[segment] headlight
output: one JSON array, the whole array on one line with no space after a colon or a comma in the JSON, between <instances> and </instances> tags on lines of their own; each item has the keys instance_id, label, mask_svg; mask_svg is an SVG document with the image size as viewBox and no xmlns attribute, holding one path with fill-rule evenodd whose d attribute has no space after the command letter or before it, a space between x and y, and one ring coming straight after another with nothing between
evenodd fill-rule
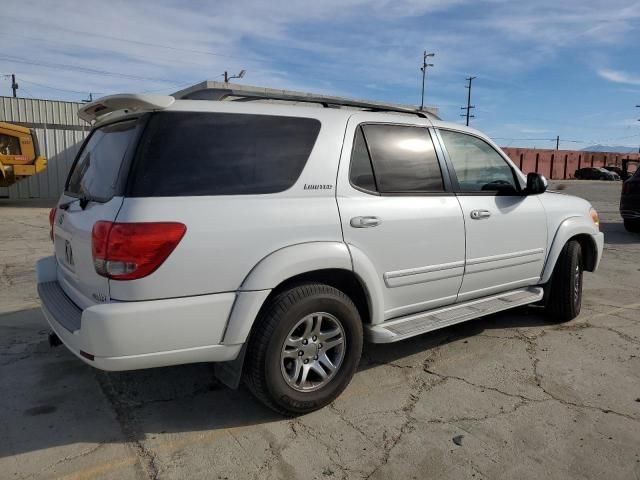
<instances>
[{"instance_id":1,"label":"headlight","mask_svg":"<svg viewBox=\"0 0 640 480\"><path fill-rule=\"evenodd\" d=\"M598 228L599 229L600 220L599 222L599 216L597 212L594 208L591 208L590 211L590 215L593 222L597 229Z\"/></svg>"}]
</instances>

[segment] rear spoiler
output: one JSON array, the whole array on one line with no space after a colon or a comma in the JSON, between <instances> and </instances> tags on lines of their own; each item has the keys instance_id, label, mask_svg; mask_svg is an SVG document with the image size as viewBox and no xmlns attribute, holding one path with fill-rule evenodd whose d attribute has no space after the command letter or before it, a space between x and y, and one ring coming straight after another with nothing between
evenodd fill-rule
<instances>
[{"instance_id":1,"label":"rear spoiler","mask_svg":"<svg viewBox=\"0 0 640 480\"><path fill-rule=\"evenodd\" d=\"M141 111L150 111L166 109L175 102L175 97L164 95L124 94L117 94L103 97L80 108L78 112L79 117L89 123L93 123L114 112L119 111L126 113Z\"/></svg>"}]
</instances>

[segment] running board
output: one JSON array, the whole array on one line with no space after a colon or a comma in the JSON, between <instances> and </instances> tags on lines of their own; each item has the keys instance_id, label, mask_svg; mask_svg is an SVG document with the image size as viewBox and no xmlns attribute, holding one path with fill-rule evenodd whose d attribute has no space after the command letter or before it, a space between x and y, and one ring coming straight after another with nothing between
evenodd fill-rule
<instances>
[{"instance_id":1,"label":"running board","mask_svg":"<svg viewBox=\"0 0 640 480\"><path fill-rule=\"evenodd\" d=\"M459 323L512 308L537 302L543 298L543 289L539 287L529 287L504 293L419 313L384 322L376 325L365 325L365 332L368 340L374 343L387 343L394 342Z\"/></svg>"}]
</instances>

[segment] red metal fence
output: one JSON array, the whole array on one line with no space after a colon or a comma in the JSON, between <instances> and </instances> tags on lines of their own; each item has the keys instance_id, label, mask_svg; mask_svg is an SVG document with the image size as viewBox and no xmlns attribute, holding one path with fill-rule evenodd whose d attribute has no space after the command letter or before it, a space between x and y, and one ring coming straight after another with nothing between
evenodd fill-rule
<instances>
[{"instance_id":1,"label":"red metal fence","mask_svg":"<svg viewBox=\"0 0 640 480\"><path fill-rule=\"evenodd\" d=\"M621 167L623 159L627 159L640 161L640 153L628 154L605 152L590 152L582 151L517 148L507 147L502 149L524 173L537 172L542 174L549 179L567 179L574 178L575 171L580 168L591 167L600 167L613 165Z\"/></svg>"}]
</instances>

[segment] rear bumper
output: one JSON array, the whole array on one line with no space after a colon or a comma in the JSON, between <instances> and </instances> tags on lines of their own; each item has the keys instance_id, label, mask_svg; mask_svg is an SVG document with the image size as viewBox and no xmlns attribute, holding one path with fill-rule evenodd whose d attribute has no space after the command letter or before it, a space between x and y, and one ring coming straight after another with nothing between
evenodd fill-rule
<instances>
[{"instance_id":1,"label":"rear bumper","mask_svg":"<svg viewBox=\"0 0 640 480\"><path fill-rule=\"evenodd\" d=\"M236 295L232 293L225 293L173 299L98 304L81 311L65 294L56 279L56 266L54 256L39 260L36 267L38 288L44 314L49 324L68 349L86 363L103 370L129 370L201 362L221 362L235 360L243 344L226 345L221 342Z\"/></svg>"}]
</instances>

